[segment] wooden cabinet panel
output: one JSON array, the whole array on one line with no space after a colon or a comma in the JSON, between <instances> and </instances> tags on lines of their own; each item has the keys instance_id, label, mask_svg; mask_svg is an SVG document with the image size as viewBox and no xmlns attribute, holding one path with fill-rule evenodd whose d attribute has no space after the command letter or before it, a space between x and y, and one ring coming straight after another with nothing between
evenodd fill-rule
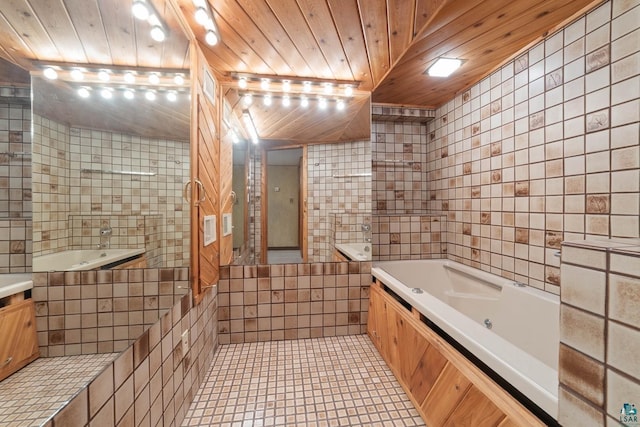
<instances>
[{"instance_id":1,"label":"wooden cabinet panel","mask_svg":"<svg viewBox=\"0 0 640 427\"><path fill-rule=\"evenodd\" d=\"M469 426L480 427L494 427L499 425L502 420L506 418L503 412L494 404L475 386L471 386L466 394L460 403L450 415L445 424L445 427L454 427L458 426L463 427Z\"/></svg>"},{"instance_id":2,"label":"wooden cabinet panel","mask_svg":"<svg viewBox=\"0 0 640 427\"><path fill-rule=\"evenodd\" d=\"M0 336L2 336L0 343L0 381L19 369L25 366L39 356L39 349L37 339L35 319L35 311L33 301L29 299L5 307L0 310Z\"/></svg>"},{"instance_id":3,"label":"wooden cabinet panel","mask_svg":"<svg viewBox=\"0 0 640 427\"><path fill-rule=\"evenodd\" d=\"M417 402L423 402L425 398L434 385L438 377L439 377L447 362L445 357L433 346L429 345L423 353L407 383L411 393Z\"/></svg>"},{"instance_id":4,"label":"wooden cabinet panel","mask_svg":"<svg viewBox=\"0 0 640 427\"><path fill-rule=\"evenodd\" d=\"M443 426L445 422L456 408L472 384L453 364L447 363L436 383L421 406L427 425L432 426Z\"/></svg>"},{"instance_id":5,"label":"wooden cabinet panel","mask_svg":"<svg viewBox=\"0 0 640 427\"><path fill-rule=\"evenodd\" d=\"M373 283L370 289L369 310L367 330L370 337L428 425L432 427L453 426L543 426L544 424L490 378L443 339L424 324L411 312L384 291L378 283Z\"/></svg>"}]
</instances>

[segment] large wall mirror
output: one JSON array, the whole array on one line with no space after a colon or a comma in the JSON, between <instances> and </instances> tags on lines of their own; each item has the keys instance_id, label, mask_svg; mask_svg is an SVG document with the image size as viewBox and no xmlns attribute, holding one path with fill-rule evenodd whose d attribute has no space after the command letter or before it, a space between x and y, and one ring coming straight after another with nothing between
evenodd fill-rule
<instances>
[{"instance_id":1,"label":"large wall mirror","mask_svg":"<svg viewBox=\"0 0 640 427\"><path fill-rule=\"evenodd\" d=\"M293 96L290 104L284 107L276 94L270 105L265 105L260 94L253 94L251 104L245 104L243 91L229 85L225 89L225 116L228 123L241 122L244 115L250 115L260 136L259 143L252 143L242 124L238 134L246 136L237 139L233 153L233 189L235 194L233 212L234 264L320 262L334 261L336 244L353 243L362 246L371 241L371 106L369 93L357 93L347 104L344 110L333 108L320 109L314 101L302 107Z\"/></svg>"}]
</instances>

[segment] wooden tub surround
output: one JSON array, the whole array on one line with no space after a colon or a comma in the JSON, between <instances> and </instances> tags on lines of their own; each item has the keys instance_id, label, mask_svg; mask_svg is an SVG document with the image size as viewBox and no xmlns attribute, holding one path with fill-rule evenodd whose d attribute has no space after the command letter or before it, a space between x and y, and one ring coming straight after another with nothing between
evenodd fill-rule
<instances>
[{"instance_id":1,"label":"wooden tub surround","mask_svg":"<svg viewBox=\"0 0 640 427\"><path fill-rule=\"evenodd\" d=\"M452 426L501 426L544 426L545 424L474 364L421 320L421 314L407 303L401 303L384 289L384 285L377 280L371 285L367 333L429 427Z\"/></svg>"},{"instance_id":2,"label":"wooden tub surround","mask_svg":"<svg viewBox=\"0 0 640 427\"><path fill-rule=\"evenodd\" d=\"M23 292L14 295L0 299L0 335L3 339L0 343L0 381L4 379L39 357L39 350L36 329L34 301L30 298L25 299Z\"/></svg>"}]
</instances>

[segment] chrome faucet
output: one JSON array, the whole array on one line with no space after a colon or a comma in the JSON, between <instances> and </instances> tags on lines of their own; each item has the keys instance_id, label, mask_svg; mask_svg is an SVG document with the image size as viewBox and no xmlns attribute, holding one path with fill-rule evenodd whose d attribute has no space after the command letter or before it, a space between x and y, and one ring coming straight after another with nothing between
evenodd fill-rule
<instances>
[{"instance_id":1,"label":"chrome faucet","mask_svg":"<svg viewBox=\"0 0 640 427\"><path fill-rule=\"evenodd\" d=\"M112 229L108 223L104 223L106 224L103 224L99 231L100 237L100 243L96 246L100 249L110 248L110 238L112 234Z\"/></svg>"},{"instance_id":2,"label":"chrome faucet","mask_svg":"<svg viewBox=\"0 0 640 427\"><path fill-rule=\"evenodd\" d=\"M361 230L363 234L365 243L371 243L372 240L371 235L371 225L366 223L362 223L361 226Z\"/></svg>"}]
</instances>

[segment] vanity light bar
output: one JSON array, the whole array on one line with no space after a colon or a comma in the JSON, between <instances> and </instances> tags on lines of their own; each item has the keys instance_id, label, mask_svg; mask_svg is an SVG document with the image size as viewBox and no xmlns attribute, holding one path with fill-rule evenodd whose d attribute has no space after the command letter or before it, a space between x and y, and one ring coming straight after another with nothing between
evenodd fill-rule
<instances>
[{"instance_id":1,"label":"vanity light bar","mask_svg":"<svg viewBox=\"0 0 640 427\"><path fill-rule=\"evenodd\" d=\"M179 96L185 95L189 96L188 92L171 89L164 89L138 88L138 90L130 87L111 87L105 86L101 87L79 86L76 90L77 95L82 98L91 98L94 93L99 94L102 98L107 99L116 98L120 97L129 100L135 99L137 95L143 96L149 101L154 101L160 96L164 96L169 102L177 102Z\"/></svg>"},{"instance_id":2,"label":"vanity light bar","mask_svg":"<svg viewBox=\"0 0 640 427\"><path fill-rule=\"evenodd\" d=\"M151 27L150 32L152 39L158 42L163 42L167 35L166 27L160 19L160 16L151 2L146 0L135 0L132 5L132 13L135 18L148 22Z\"/></svg>"},{"instance_id":3,"label":"vanity light bar","mask_svg":"<svg viewBox=\"0 0 640 427\"><path fill-rule=\"evenodd\" d=\"M267 77L258 75L237 74L233 73L232 78L236 81L239 88L266 92L277 92L297 94L321 95L329 97L344 97L349 98L353 96L355 89L359 86L359 82L343 81L330 81L308 80L291 77L279 77L271 76Z\"/></svg>"},{"instance_id":4,"label":"vanity light bar","mask_svg":"<svg viewBox=\"0 0 640 427\"><path fill-rule=\"evenodd\" d=\"M217 45L220 39L220 34L215 21L213 18L213 13L210 7L208 0L193 0L193 3L196 8L194 15L195 21L205 29L205 41L208 45L213 46Z\"/></svg>"},{"instance_id":5,"label":"vanity light bar","mask_svg":"<svg viewBox=\"0 0 640 427\"><path fill-rule=\"evenodd\" d=\"M256 144L259 142L259 138L258 133L249 110L244 110L242 114L242 118L245 125L245 129L246 129L249 136L253 143Z\"/></svg>"},{"instance_id":6,"label":"vanity light bar","mask_svg":"<svg viewBox=\"0 0 640 427\"><path fill-rule=\"evenodd\" d=\"M189 70L174 69L168 70L169 69L160 70L133 68L94 65L80 65L64 63L42 63L37 65L42 71L42 75L50 80L57 79L72 82L82 82L86 84L104 84L108 82L110 84L117 84L119 83L138 86L144 86L146 85L177 88L190 86Z\"/></svg>"},{"instance_id":7,"label":"vanity light bar","mask_svg":"<svg viewBox=\"0 0 640 427\"><path fill-rule=\"evenodd\" d=\"M284 107L288 107L292 105L294 101L298 102L300 106L305 108L309 106L310 101L316 101L319 109L323 110L327 110L329 106L329 103L335 103L335 109L339 111L345 110L349 99L324 96L309 97L305 95L277 95L269 92L265 93L256 93L246 92L239 94L243 105L247 107L252 104L254 98L262 98L262 105L266 107L279 103Z\"/></svg>"}]
</instances>

